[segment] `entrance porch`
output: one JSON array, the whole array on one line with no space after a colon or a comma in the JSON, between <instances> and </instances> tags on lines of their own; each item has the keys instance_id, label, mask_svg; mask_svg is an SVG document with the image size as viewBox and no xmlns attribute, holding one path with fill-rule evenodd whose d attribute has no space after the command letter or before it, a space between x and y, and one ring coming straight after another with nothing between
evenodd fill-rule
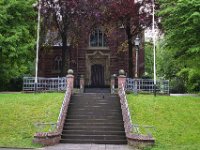
<instances>
[{"instance_id":1,"label":"entrance porch","mask_svg":"<svg viewBox=\"0 0 200 150\"><path fill-rule=\"evenodd\" d=\"M85 85L88 87L93 87L98 88L109 87L110 83L110 63L110 55L109 51L104 52L97 50L93 51L90 51L86 53L86 68L85 77L86 75L85 81Z\"/></svg>"}]
</instances>

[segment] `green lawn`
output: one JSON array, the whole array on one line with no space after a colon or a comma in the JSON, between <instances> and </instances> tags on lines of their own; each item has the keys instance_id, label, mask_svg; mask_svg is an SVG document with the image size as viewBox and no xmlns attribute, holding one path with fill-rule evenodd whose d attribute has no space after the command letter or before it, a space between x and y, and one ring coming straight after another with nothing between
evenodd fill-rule
<instances>
[{"instance_id":1,"label":"green lawn","mask_svg":"<svg viewBox=\"0 0 200 150\"><path fill-rule=\"evenodd\" d=\"M156 145L151 149L156 150L195 150L199 149L200 145L200 97L178 97L160 96L154 97L151 95L141 95L135 96L132 94L128 95L129 106L131 111L133 123L145 125L151 125L155 126L156 130L152 131L153 135L156 139ZM38 145L32 144L33 135L37 130L33 123L40 122L56 122L64 95L64 93L50 93L46 94L0 94L0 147L38 147Z\"/></svg>"},{"instance_id":2,"label":"green lawn","mask_svg":"<svg viewBox=\"0 0 200 150\"><path fill-rule=\"evenodd\" d=\"M64 97L64 93L50 93L46 94L0 94L0 147L37 147L40 145L32 144L33 135L37 130L34 124L38 122L56 122L58 117L60 108Z\"/></svg>"},{"instance_id":3,"label":"green lawn","mask_svg":"<svg viewBox=\"0 0 200 150\"><path fill-rule=\"evenodd\" d=\"M133 123L145 125L151 125L155 126L156 130L152 132L156 140L156 145L150 149L155 150L195 150L200 149L200 97L181 97L159 96L155 97L151 95L140 95L136 96L132 94L128 94L128 100L129 106Z\"/></svg>"}]
</instances>

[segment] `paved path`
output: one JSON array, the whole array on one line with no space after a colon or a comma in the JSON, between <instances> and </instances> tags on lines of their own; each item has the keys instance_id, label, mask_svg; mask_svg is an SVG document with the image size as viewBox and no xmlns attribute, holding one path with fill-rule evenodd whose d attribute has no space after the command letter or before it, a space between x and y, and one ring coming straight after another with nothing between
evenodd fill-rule
<instances>
[{"instance_id":1,"label":"paved path","mask_svg":"<svg viewBox=\"0 0 200 150\"><path fill-rule=\"evenodd\" d=\"M170 96L186 96L199 97L200 95L196 94L170 94Z\"/></svg>"},{"instance_id":2,"label":"paved path","mask_svg":"<svg viewBox=\"0 0 200 150\"><path fill-rule=\"evenodd\" d=\"M23 92L16 92L6 91L2 91L4 92L0 92L0 94L21 94Z\"/></svg>"},{"instance_id":3,"label":"paved path","mask_svg":"<svg viewBox=\"0 0 200 150\"><path fill-rule=\"evenodd\" d=\"M57 144L59 145L52 146L36 149L35 150L137 150L130 146L126 145L117 145L101 144ZM0 150L17 150L15 149L5 148L0 148ZM18 150L32 150L34 149L17 149Z\"/></svg>"},{"instance_id":4,"label":"paved path","mask_svg":"<svg viewBox=\"0 0 200 150\"><path fill-rule=\"evenodd\" d=\"M133 150L133 148L127 145L109 145L105 144L107 145L103 144L58 144L58 145L50 147L42 148L45 150Z\"/></svg>"}]
</instances>

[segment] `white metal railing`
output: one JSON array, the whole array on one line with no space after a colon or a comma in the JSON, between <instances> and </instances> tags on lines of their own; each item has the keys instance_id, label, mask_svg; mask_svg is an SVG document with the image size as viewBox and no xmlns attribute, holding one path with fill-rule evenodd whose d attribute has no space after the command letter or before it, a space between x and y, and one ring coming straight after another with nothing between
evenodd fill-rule
<instances>
[{"instance_id":1,"label":"white metal railing","mask_svg":"<svg viewBox=\"0 0 200 150\"><path fill-rule=\"evenodd\" d=\"M67 84L66 77L50 78L38 77L37 84L35 84L35 77L24 77L23 80L23 91L36 91L34 90L41 91L65 91L67 86Z\"/></svg>"},{"instance_id":2,"label":"white metal railing","mask_svg":"<svg viewBox=\"0 0 200 150\"><path fill-rule=\"evenodd\" d=\"M34 124L36 128L36 132L51 132L55 131L56 127L56 123L52 122L47 122L49 123L45 122L41 122L43 123L38 122Z\"/></svg>"},{"instance_id":3,"label":"white metal railing","mask_svg":"<svg viewBox=\"0 0 200 150\"><path fill-rule=\"evenodd\" d=\"M127 77L126 82L125 90L130 91L138 92L139 91L150 92L154 92L154 80L152 79L134 79L128 78ZM167 94L169 94L169 80L157 80L156 88L156 92Z\"/></svg>"},{"instance_id":4,"label":"white metal railing","mask_svg":"<svg viewBox=\"0 0 200 150\"><path fill-rule=\"evenodd\" d=\"M155 131L157 129L153 126L145 125L133 124L133 127L134 131L133 132L139 135L142 134L146 134L151 137L152 137L152 131Z\"/></svg>"}]
</instances>

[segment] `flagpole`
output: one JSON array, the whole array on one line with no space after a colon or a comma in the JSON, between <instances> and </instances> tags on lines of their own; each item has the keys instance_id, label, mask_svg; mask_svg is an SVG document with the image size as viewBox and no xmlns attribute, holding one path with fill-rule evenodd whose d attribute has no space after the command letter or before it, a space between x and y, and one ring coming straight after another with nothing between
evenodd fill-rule
<instances>
[{"instance_id":1,"label":"flagpole","mask_svg":"<svg viewBox=\"0 0 200 150\"><path fill-rule=\"evenodd\" d=\"M35 93L37 90L38 76L38 62L39 48L40 34L40 25L41 11L41 7L40 0L38 0L38 17L37 32L37 40L36 55L35 70Z\"/></svg>"},{"instance_id":2,"label":"flagpole","mask_svg":"<svg viewBox=\"0 0 200 150\"><path fill-rule=\"evenodd\" d=\"M152 24L152 28L153 32L152 30L153 34L153 49L154 63L154 68L153 66L154 70L154 96L156 96L156 44L155 29L155 4L154 0L152 0L153 2L153 11Z\"/></svg>"}]
</instances>

